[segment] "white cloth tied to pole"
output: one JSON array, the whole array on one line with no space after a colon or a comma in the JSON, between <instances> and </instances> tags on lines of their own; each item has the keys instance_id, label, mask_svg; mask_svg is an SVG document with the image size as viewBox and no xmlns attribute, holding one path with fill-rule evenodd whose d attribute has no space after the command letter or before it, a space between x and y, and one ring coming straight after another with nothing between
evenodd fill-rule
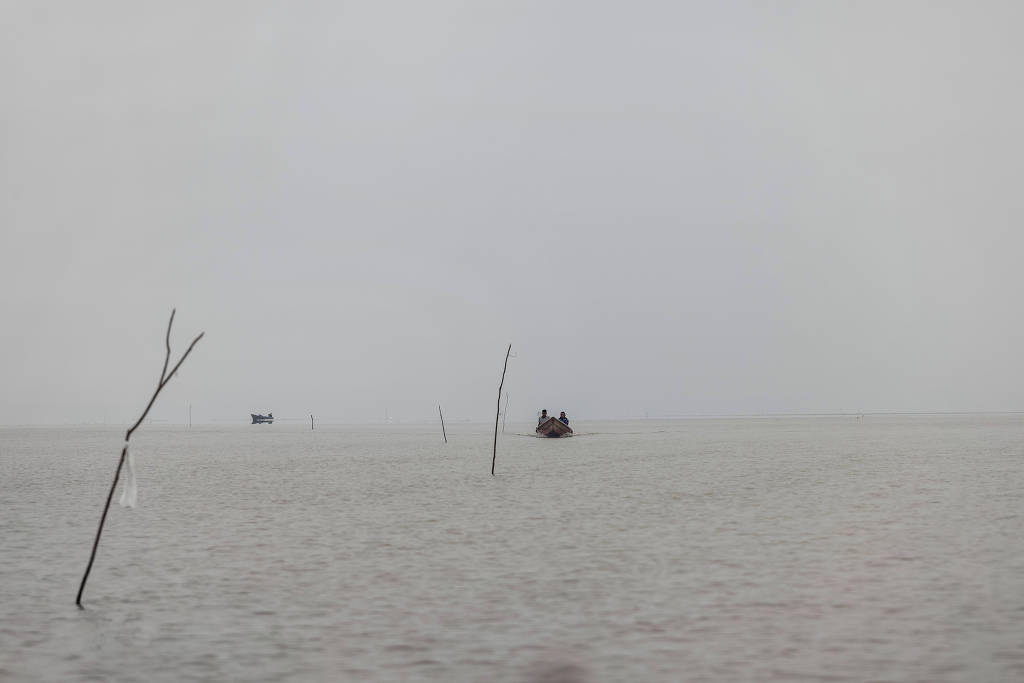
<instances>
[{"instance_id":1,"label":"white cloth tied to pole","mask_svg":"<svg viewBox=\"0 0 1024 683\"><path fill-rule=\"evenodd\" d=\"M133 455L129 448L127 441L125 445L127 470L124 484L122 492L119 502L122 507L127 507L134 508L137 500L137 485Z\"/></svg>"}]
</instances>

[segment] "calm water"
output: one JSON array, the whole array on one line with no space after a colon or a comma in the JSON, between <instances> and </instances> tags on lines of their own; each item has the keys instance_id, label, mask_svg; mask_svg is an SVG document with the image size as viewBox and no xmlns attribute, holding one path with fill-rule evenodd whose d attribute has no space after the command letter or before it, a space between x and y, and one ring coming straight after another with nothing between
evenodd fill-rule
<instances>
[{"instance_id":1,"label":"calm water","mask_svg":"<svg viewBox=\"0 0 1024 683\"><path fill-rule=\"evenodd\" d=\"M510 423L499 445L497 477L490 477L490 426L450 426L447 446L436 427L319 427L316 432L290 425L193 428L148 426L138 433L139 508L113 507L81 612L73 601L118 452L122 432L106 428L0 429L0 679L32 680L717 681L1024 681L1024 416L870 418L697 420L578 424L577 439L543 440L513 435L531 428Z\"/></svg>"}]
</instances>

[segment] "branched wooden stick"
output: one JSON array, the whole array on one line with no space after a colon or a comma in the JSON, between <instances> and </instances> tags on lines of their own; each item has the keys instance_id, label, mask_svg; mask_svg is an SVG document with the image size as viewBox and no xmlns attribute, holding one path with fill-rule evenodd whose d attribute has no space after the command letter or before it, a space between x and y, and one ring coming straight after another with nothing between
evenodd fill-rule
<instances>
[{"instance_id":1,"label":"branched wooden stick","mask_svg":"<svg viewBox=\"0 0 1024 683\"><path fill-rule=\"evenodd\" d=\"M166 355L159 382L158 381L158 386L163 383L165 378L170 355L170 333L176 311L176 309L172 309L172 314L171 314L165 339Z\"/></svg>"},{"instance_id":2,"label":"branched wooden stick","mask_svg":"<svg viewBox=\"0 0 1024 683\"><path fill-rule=\"evenodd\" d=\"M498 429L498 421L501 414L501 394L511 348L511 343L508 348L502 374L501 382L499 386L498 395L496 419L495 423L494 442L492 457L492 468L491 473L494 477L496 454L496 448Z\"/></svg>"},{"instance_id":3,"label":"branched wooden stick","mask_svg":"<svg viewBox=\"0 0 1024 683\"><path fill-rule=\"evenodd\" d=\"M125 441L114 477L99 524L88 563L80 585L76 599L76 605L82 609L82 597L85 585L89 576L94 562L105 521L126 457L131 436L142 423L155 402L156 398L192 351L198 341L204 336L205 332L200 333L192 342L186 351L168 374L167 372L170 356L170 335L176 310L172 309L165 340L166 352L165 359L157 387L141 416L126 432Z\"/></svg>"}]
</instances>

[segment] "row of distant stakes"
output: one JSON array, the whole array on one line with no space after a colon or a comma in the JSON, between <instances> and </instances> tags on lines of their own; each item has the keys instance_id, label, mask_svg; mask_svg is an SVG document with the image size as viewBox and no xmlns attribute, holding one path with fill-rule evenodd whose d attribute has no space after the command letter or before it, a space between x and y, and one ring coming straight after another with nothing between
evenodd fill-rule
<instances>
[{"instance_id":1,"label":"row of distant stakes","mask_svg":"<svg viewBox=\"0 0 1024 683\"><path fill-rule=\"evenodd\" d=\"M126 431L124 443L112 483L105 503L88 562L77 593L76 605L83 610L82 597L86 583L92 569L105 522L122 470L127 462L127 477L120 501L121 506L134 507L136 500L136 490L134 460L129 450L129 443L132 435L145 419L161 391L175 374L205 333L201 333L195 337L185 352L173 367L168 371L171 352L170 339L175 313L172 309L165 338L166 356L157 387L138 420ZM491 472L493 477L495 468L498 427L498 420L501 414L501 395L511 349L511 343L507 350L498 392L498 410L496 415ZM444 432L443 415L441 415L442 431L446 444L448 440Z\"/></svg>"}]
</instances>

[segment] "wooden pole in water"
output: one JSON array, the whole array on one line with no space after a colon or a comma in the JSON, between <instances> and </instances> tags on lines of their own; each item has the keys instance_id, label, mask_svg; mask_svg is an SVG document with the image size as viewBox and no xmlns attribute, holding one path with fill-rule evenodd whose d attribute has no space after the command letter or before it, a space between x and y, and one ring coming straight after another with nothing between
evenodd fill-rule
<instances>
[{"instance_id":1,"label":"wooden pole in water","mask_svg":"<svg viewBox=\"0 0 1024 683\"><path fill-rule=\"evenodd\" d=\"M314 429L314 421L312 413L310 416L311 420L311 431L315 430Z\"/></svg>"},{"instance_id":2,"label":"wooden pole in water","mask_svg":"<svg viewBox=\"0 0 1024 683\"><path fill-rule=\"evenodd\" d=\"M496 447L498 431L498 422L501 412L501 396L505 375L507 368L507 364L511 348L511 343L508 348L505 360L500 384L498 394L496 418L495 424L494 441L492 456L492 468L491 473L494 477L496 457Z\"/></svg>"},{"instance_id":3,"label":"wooden pole in water","mask_svg":"<svg viewBox=\"0 0 1024 683\"><path fill-rule=\"evenodd\" d=\"M442 406L438 405L439 412L444 440L445 443L447 443L446 435L445 430L443 418L443 415L441 411L441 407Z\"/></svg>"},{"instance_id":4,"label":"wooden pole in water","mask_svg":"<svg viewBox=\"0 0 1024 683\"><path fill-rule=\"evenodd\" d=\"M134 432L141 424L148 414L158 395L174 375L191 352L198 341L204 336L205 332L199 334L192 342L186 351L168 374L167 370L170 356L170 345L169 341L175 310L172 309L165 340L166 348L165 360L157 387L145 409L134 425L127 430L119 462L106 501L101 517L88 563L79 588L76 599L76 605L82 609L82 596L84 588L94 562L105 521L119 478L120 473L126 458L130 438Z\"/></svg>"}]
</instances>

